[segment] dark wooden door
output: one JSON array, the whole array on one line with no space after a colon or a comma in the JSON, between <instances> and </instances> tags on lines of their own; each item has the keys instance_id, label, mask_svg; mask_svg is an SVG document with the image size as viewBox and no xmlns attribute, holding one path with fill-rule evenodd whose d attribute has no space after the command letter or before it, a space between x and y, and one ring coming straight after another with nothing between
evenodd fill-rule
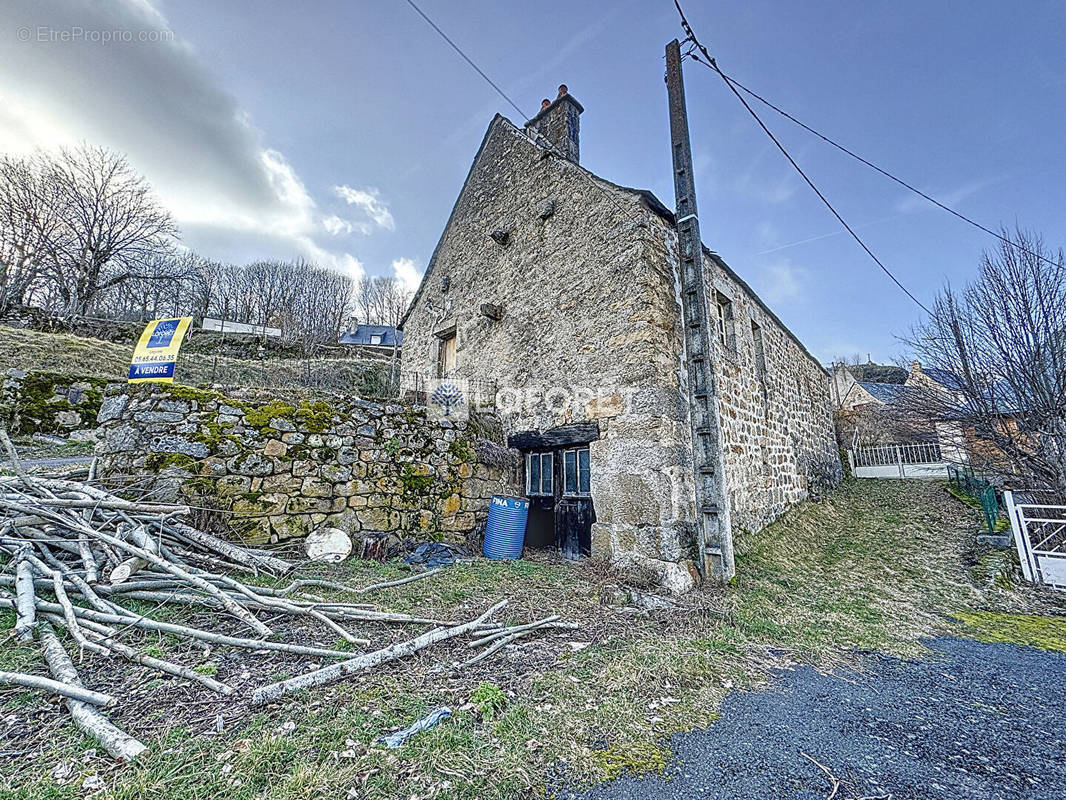
<instances>
[{"instance_id":1,"label":"dark wooden door","mask_svg":"<svg viewBox=\"0 0 1066 800\"><path fill-rule=\"evenodd\" d=\"M559 450L556 458L557 466L555 522L555 532L560 552L565 558L575 559L589 555L591 551L591 529L595 516L590 490L590 469L589 450L586 446Z\"/></svg>"},{"instance_id":2,"label":"dark wooden door","mask_svg":"<svg viewBox=\"0 0 1066 800\"><path fill-rule=\"evenodd\" d=\"M525 547L539 549L553 548L556 543L555 522L554 467L555 455L550 451L527 452L525 459L526 475L526 491L530 501L530 507L525 539Z\"/></svg>"},{"instance_id":3,"label":"dark wooden door","mask_svg":"<svg viewBox=\"0 0 1066 800\"><path fill-rule=\"evenodd\" d=\"M595 516L590 490L590 472L589 451L587 446L549 448L527 453L525 458L527 495L531 501L524 546L532 548L555 548L566 558L575 559L589 555L591 550L591 529Z\"/></svg>"},{"instance_id":4,"label":"dark wooden door","mask_svg":"<svg viewBox=\"0 0 1066 800\"><path fill-rule=\"evenodd\" d=\"M557 503L555 513L555 525L556 537L561 555L569 559L577 559L590 554L591 548L591 526L596 521L591 498L564 498Z\"/></svg>"}]
</instances>

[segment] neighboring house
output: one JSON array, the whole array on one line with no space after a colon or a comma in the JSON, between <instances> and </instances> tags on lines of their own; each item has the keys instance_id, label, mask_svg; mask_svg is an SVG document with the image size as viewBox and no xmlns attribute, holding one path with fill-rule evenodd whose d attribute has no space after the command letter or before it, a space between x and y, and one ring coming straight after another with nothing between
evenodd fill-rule
<instances>
[{"instance_id":1,"label":"neighboring house","mask_svg":"<svg viewBox=\"0 0 1066 800\"><path fill-rule=\"evenodd\" d=\"M905 382L905 386L939 390L958 394L963 388L963 381L958 375L950 371L936 368L927 368L923 369L919 361L913 361L910 366L910 371Z\"/></svg>"},{"instance_id":2,"label":"neighboring house","mask_svg":"<svg viewBox=\"0 0 1066 800\"><path fill-rule=\"evenodd\" d=\"M875 364L871 362L864 364L851 364L837 363L832 365L830 389L833 404L836 409L853 410L866 405L890 405L898 396L899 387L903 385L908 374L907 370L890 365ZM878 387L898 387L883 389Z\"/></svg>"},{"instance_id":3,"label":"neighboring house","mask_svg":"<svg viewBox=\"0 0 1066 800\"><path fill-rule=\"evenodd\" d=\"M372 347L385 347L389 348L402 346L403 333L394 326L363 324L357 324L344 331L339 338L339 343L345 345Z\"/></svg>"},{"instance_id":4,"label":"neighboring house","mask_svg":"<svg viewBox=\"0 0 1066 800\"><path fill-rule=\"evenodd\" d=\"M838 408L848 411L854 411L892 405L896 402L906 387L900 384L891 384L862 381L853 381L839 402Z\"/></svg>"},{"instance_id":5,"label":"neighboring house","mask_svg":"<svg viewBox=\"0 0 1066 800\"><path fill-rule=\"evenodd\" d=\"M593 553L645 564L676 588L692 583L698 563L709 571L711 554L698 552L698 521L703 513L716 514L725 532L760 529L807 495L812 480L839 473L826 371L743 280L713 251L702 249L702 277L709 306L715 386L694 388L714 397L717 475L726 486L724 507L697 510L691 429L701 436L712 420L691 422L683 337L678 242L673 213L650 192L622 187L594 175L578 165L580 104L563 91L523 128L498 115L491 122L402 325L404 381L415 375L496 381L496 401L510 445L524 453L522 485L532 502L527 544L558 548L568 555ZM706 229L714 228L713 214L705 214Z\"/></svg>"}]
</instances>

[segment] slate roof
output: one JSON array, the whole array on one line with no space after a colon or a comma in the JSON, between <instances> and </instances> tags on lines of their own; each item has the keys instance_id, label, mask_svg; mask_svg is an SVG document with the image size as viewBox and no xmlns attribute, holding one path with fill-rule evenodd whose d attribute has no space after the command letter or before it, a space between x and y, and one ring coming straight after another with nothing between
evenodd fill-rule
<instances>
[{"instance_id":1,"label":"slate roof","mask_svg":"<svg viewBox=\"0 0 1066 800\"><path fill-rule=\"evenodd\" d=\"M926 368L922 367L922 372L931 379L947 389L954 391L961 391L964 385L962 379L956 374L950 371L936 368Z\"/></svg>"},{"instance_id":2,"label":"slate roof","mask_svg":"<svg viewBox=\"0 0 1066 800\"><path fill-rule=\"evenodd\" d=\"M372 337L381 335L381 341L373 346L383 346L392 347L394 343L398 346L402 346L402 332L392 326L380 325L361 324L356 326L355 330L349 330L342 333L339 339L339 344L350 345L373 345Z\"/></svg>"},{"instance_id":3,"label":"slate roof","mask_svg":"<svg viewBox=\"0 0 1066 800\"><path fill-rule=\"evenodd\" d=\"M858 385L876 399L887 405L893 404L908 387L901 384L894 384L859 381Z\"/></svg>"}]
</instances>

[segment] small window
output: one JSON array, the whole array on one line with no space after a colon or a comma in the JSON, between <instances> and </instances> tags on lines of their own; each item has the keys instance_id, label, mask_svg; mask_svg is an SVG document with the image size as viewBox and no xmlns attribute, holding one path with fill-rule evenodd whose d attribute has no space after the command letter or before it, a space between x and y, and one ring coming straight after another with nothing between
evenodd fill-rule
<instances>
[{"instance_id":1,"label":"small window","mask_svg":"<svg viewBox=\"0 0 1066 800\"><path fill-rule=\"evenodd\" d=\"M715 292L716 331L722 347L730 351L734 349L732 330L733 313L731 300L720 292Z\"/></svg>"},{"instance_id":2,"label":"small window","mask_svg":"<svg viewBox=\"0 0 1066 800\"><path fill-rule=\"evenodd\" d=\"M382 335L372 335L370 341L370 345L380 345L382 342Z\"/></svg>"},{"instance_id":3,"label":"small window","mask_svg":"<svg viewBox=\"0 0 1066 800\"><path fill-rule=\"evenodd\" d=\"M526 485L527 495L551 496L553 492L552 474L553 470L553 453L528 453L527 458Z\"/></svg>"},{"instance_id":4,"label":"small window","mask_svg":"<svg viewBox=\"0 0 1066 800\"><path fill-rule=\"evenodd\" d=\"M438 377L445 377L451 375L455 368L456 354L456 336L454 330L449 333L440 335L439 339L438 360Z\"/></svg>"},{"instance_id":5,"label":"small window","mask_svg":"<svg viewBox=\"0 0 1066 800\"><path fill-rule=\"evenodd\" d=\"M753 319L751 322L751 328L754 347L754 356L757 375L760 380L765 380L766 374L765 348L762 328Z\"/></svg>"},{"instance_id":6,"label":"small window","mask_svg":"<svg viewBox=\"0 0 1066 800\"><path fill-rule=\"evenodd\" d=\"M589 450L587 447L574 450L564 451L564 494L574 496L586 496L590 494L590 463Z\"/></svg>"}]
</instances>

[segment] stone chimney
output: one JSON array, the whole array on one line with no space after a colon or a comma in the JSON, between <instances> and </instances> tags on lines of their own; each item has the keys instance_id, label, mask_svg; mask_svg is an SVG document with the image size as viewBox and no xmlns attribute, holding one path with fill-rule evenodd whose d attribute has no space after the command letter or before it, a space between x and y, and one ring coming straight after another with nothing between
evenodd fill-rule
<instances>
[{"instance_id":1,"label":"stone chimney","mask_svg":"<svg viewBox=\"0 0 1066 800\"><path fill-rule=\"evenodd\" d=\"M565 157L575 163L579 163L579 115L583 112L583 108L568 92L566 85L560 85L556 101L543 100L541 111L532 119L526 123L526 127L538 132Z\"/></svg>"}]
</instances>

